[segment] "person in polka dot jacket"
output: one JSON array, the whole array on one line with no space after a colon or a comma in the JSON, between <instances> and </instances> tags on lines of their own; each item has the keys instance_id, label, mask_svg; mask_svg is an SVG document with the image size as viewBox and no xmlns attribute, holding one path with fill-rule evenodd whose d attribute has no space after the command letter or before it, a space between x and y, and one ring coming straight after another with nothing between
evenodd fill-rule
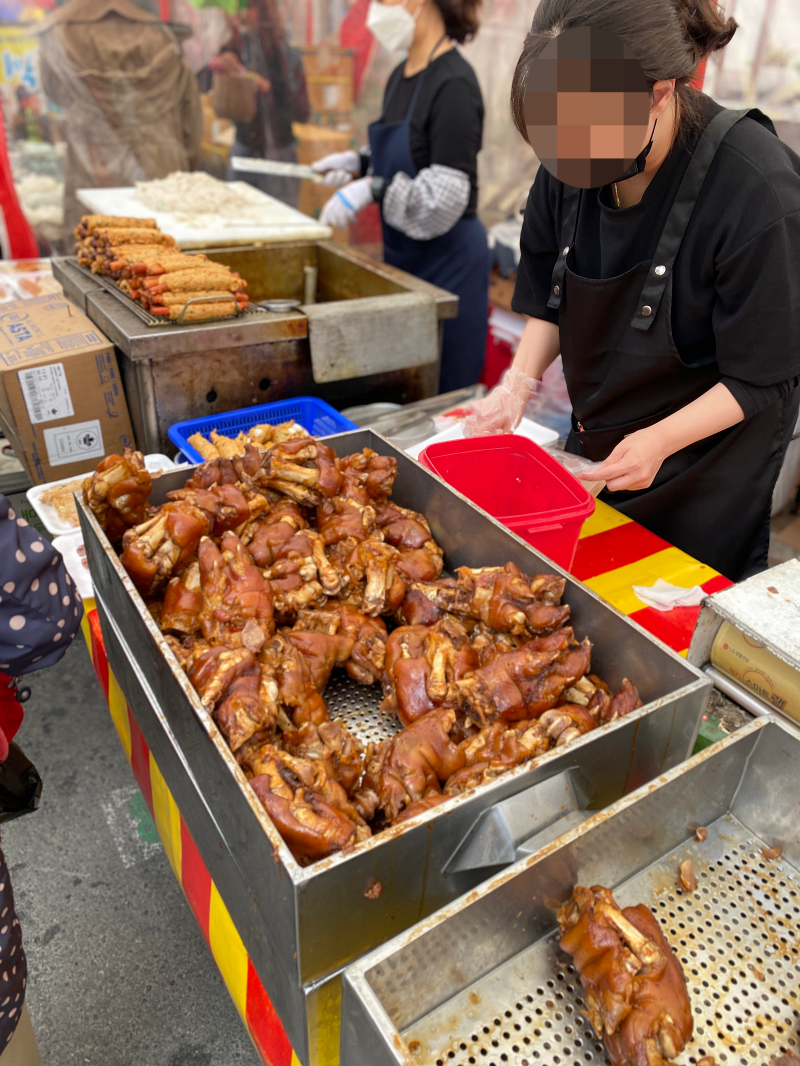
<instances>
[{"instance_id":1,"label":"person in polka dot jacket","mask_svg":"<svg viewBox=\"0 0 800 1066\"><path fill-rule=\"evenodd\" d=\"M17 697L17 683L21 675L53 665L63 656L78 630L83 612L81 598L58 552L17 514L4 496L0 495L0 764L8 757L9 746L23 719L22 707ZM0 850L0 1066L38 1066L40 1061L28 1014L24 1006L27 967L5 857Z\"/></svg>"}]
</instances>

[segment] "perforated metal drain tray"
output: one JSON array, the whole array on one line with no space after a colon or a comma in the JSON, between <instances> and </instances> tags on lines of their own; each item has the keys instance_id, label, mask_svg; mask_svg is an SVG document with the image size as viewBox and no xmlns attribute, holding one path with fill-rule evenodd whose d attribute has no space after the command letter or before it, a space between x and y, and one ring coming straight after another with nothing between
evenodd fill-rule
<instances>
[{"instance_id":1,"label":"perforated metal drain tray","mask_svg":"<svg viewBox=\"0 0 800 1066\"><path fill-rule=\"evenodd\" d=\"M762 719L626 798L344 971L341 1066L534 1066L608 1062L604 1050L584 1017L580 981L558 946L554 910L578 884L610 886L622 907L645 901L653 909L684 968L695 1017L694 1037L677 1062L685 1066L712 1055L720 1066L764 1066L781 1053L800 1049L800 738L776 719ZM691 858L699 888L689 894L678 887L679 863ZM708 839L698 843L694 834L698 824L708 828ZM768 860L761 849L780 846L780 858Z\"/></svg>"}]
</instances>

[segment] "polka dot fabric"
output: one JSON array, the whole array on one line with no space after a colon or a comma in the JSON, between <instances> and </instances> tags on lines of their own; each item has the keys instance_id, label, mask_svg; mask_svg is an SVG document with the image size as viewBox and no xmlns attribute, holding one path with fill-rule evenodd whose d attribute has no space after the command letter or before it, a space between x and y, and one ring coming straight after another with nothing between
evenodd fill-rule
<instances>
[{"instance_id":1,"label":"polka dot fabric","mask_svg":"<svg viewBox=\"0 0 800 1066\"><path fill-rule=\"evenodd\" d=\"M14 511L6 497L0 495L0 670L16 676L52 665L62 657L78 630L83 612L80 596L66 571L60 554ZM0 972L0 993L3 987Z\"/></svg>"},{"instance_id":2,"label":"polka dot fabric","mask_svg":"<svg viewBox=\"0 0 800 1066\"><path fill-rule=\"evenodd\" d=\"M14 899L5 858L0 850L0 1055L4 1051L15 1032L24 1003L27 978L27 965L22 943L20 924L15 912Z\"/></svg>"}]
</instances>

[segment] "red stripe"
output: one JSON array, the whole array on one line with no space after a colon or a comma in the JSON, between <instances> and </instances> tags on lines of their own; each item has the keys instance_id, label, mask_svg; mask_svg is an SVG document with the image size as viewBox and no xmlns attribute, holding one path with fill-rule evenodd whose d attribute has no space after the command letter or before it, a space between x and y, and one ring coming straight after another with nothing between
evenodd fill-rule
<instances>
[{"instance_id":1,"label":"red stripe","mask_svg":"<svg viewBox=\"0 0 800 1066\"><path fill-rule=\"evenodd\" d=\"M676 607L666 612L661 612L649 606L633 613L629 616L653 635L661 640L677 652L681 652L688 648L701 609L698 605L689 607Z\"/></svg>"},{"instance_id":2,"label":"red stripe","mask_svg":"<svg viewBox=\"0 0 800 1066\"><path fill-rule=\"evenodd\" d=\"M269 1066L291 1066L292 1048L284 1029L254 968L252 963L248 958L248 971L246 1021L252 1037L263 1060Z\"/></svg>"},{"instance_id":3,"label":"red stripe","mask_svg":"<svg viewBox=\"0 0 800 1066\"><path fill-rule=\"evenodd\" d=\"M207 942L209 944L209 933L211 878L192 837L181 816L181 836L182 858L181 883L186 897Z\"/></svg>"},{"instance_id":4,"label":"red stripe","mask_svg":"<svg viewBox=\"0 0 800 1066\"><path fill-rule=\"evenodd\" d=\"M710 594L718 592L733 586L734 583L722 575L718 573L716 576L703 583L702 587L706 593Z\"/></svg>"},{"instance_id":5,"label":"red stripe","mask_svg":"<svg viewBox=\"0 0 800 1066\"><path fill-rule=\"evenodd\" d=\"M94 667L100 683L107 700L109 692L109 668L97 609L89 612L87 617L91 638L91 654Z\"/></svg>"},{"instance_id":6,"label":"red stripe","mask_svg":"<svg viewBox=\"0 0 800 1066\"><path fill-rule=\"evenodd\" d=\"M130 725L131 743L131 764L134 775L151 814L154 812L152 794L152 787L150 773L149 749L138 725L128 706L128 716Z\"/></svg>"},{"instance_id":7,"label":"red stripe","mask_svg":"<svg viewBox=\"0 0 800 1066\"><path fill-rule=\"evenodd\" d=\"M577 579L584 581L636 562L670 547L669 543L636 523L631 522L579 540L575 560L570 571Z\"/></svg>"}]
</instances>

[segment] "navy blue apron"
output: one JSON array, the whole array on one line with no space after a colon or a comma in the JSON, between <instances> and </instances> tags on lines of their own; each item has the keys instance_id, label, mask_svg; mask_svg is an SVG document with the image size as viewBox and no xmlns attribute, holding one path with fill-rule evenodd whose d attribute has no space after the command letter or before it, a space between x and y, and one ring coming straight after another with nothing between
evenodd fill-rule
<instances>
[{"instance_id":1,"label":"navy blue apron","mask_svg":"<svg viewBox=\"0 0 800 1066\"><path fill-rule=\"evenodd\" d=\"M385 262L459 296L458 318L445 321L439 385L440 393L475 384L481 375L485 357L488 317L489 253L486 232L478 217L463 218L448 232L430 240L415 240L389 225L382 217ZM383 117L369 126L369 134L373 172L388 184L397 172L403 172L413 179L418 172L413 160L410 144L411 121L426 72L427 66L420 74L404 121L385 123ZM384 114L398 83L398 79L384 102Z\"/></svg>"},{"instance_id":2,"label":"navy blue apron","mask_svg":"<svg viewBox=\"0 0 800 1066\"><path fill-rule=\"evenodd\" d=\"M576 274L571 268L583 191L566 188L560 254L554 269L548 306L558 310L562 360L573 411L573 427L566 450L603 461L628 434L655 424L707 392L721 379L717 364L687 365L680 356L672 332L672 270L709 169L727 132L749 113L724 110L711 120L696 147L660 239L654 261L642 263L614 279L589 279ZM678 548L736 581L766 568L772 491L798 414L797 391L743 421L672 454L664 461L650 488L633 491L604 491L601 498Z\"/></svg>"}]
</instances>

